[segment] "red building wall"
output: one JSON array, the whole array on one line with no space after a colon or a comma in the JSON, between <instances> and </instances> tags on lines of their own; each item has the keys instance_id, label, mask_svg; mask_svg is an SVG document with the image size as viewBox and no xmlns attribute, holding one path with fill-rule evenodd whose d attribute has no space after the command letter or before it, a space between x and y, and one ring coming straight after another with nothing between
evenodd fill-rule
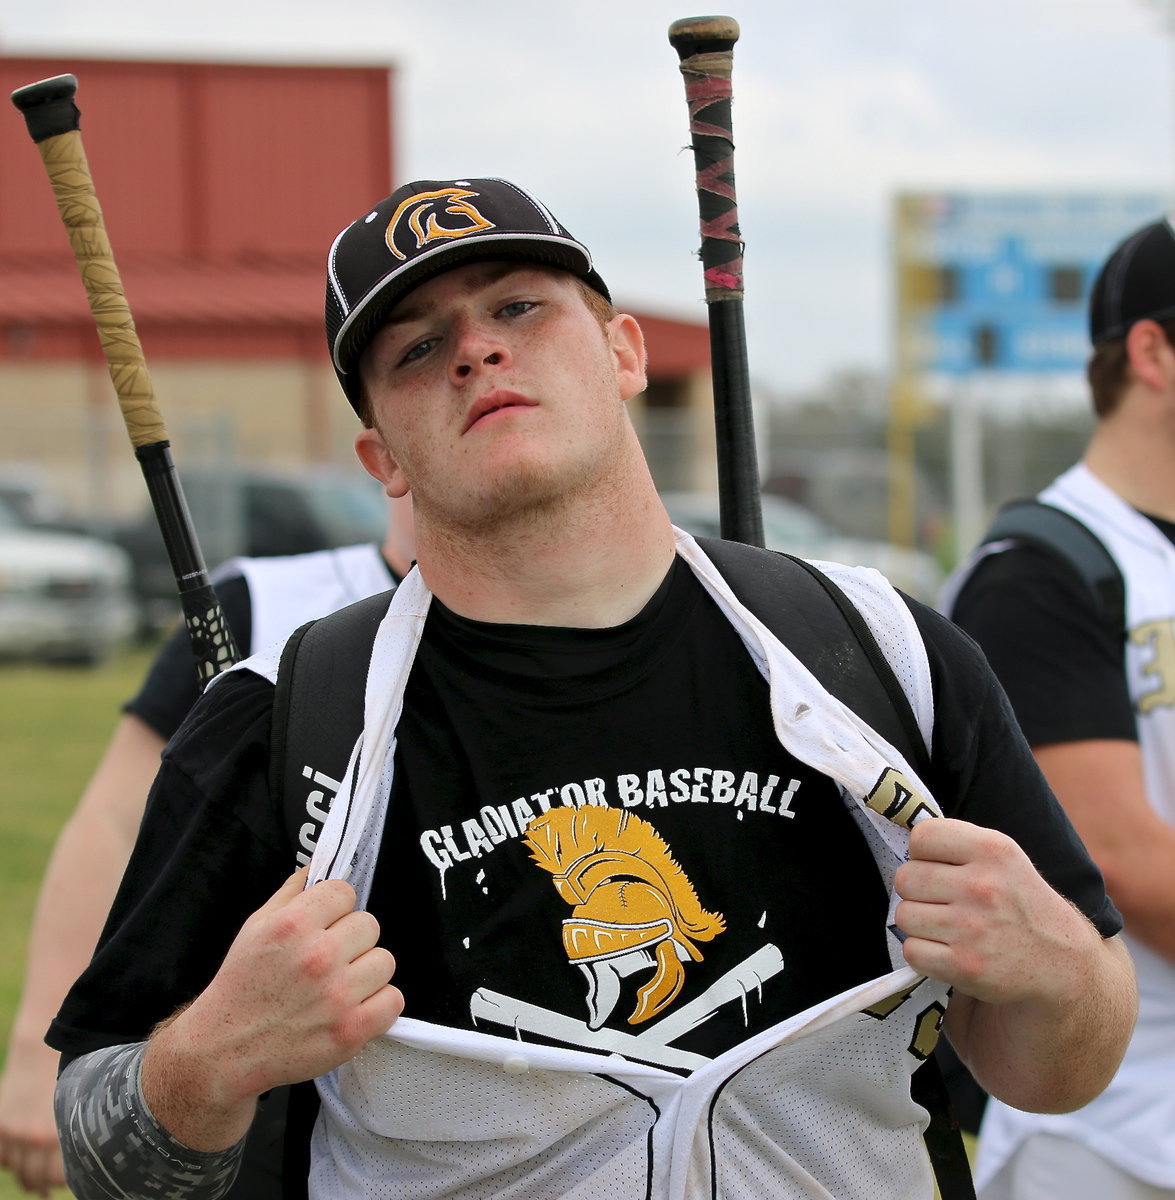
<instances>
[{"instance_id":1,"label":"red building wall","mask_svg":"<svg viewBox=\"0 0 1175 1200\"><path fill-rule=\"evenodd\" d=\"M325 253L337 231L356 215L357 198L381 199L396 182L392 66L277 65L0 56L0 87L6 95L29 83L67 72L76 75L83 141L120 273L148 360L228 358L324 358L322 327ZM100 360L98 342L45 173L20 115L13 106L0 125L0 361ZM642 315L654 376L679 381L707 367L709 346L705 324Z\"/></svg>"},{"instance_id":2,"label":"red building wall","mask_svg":"<svg viewBox=\"0 0 1175 1200\"><path fill-rule=\"evenodd\" d=\"M185 451L195 453L192 430L215 430L230 419L238 458L252 462L352 461L353 416L340 399L322 333L326 252L339 229L401 181L396 168L393 66L289 65L0 56L0 87L5 92L65 72L77 76L82 137L125 291L169 427L186 427ZM14 106L0 122L0 421L6 432L0 458L42 462L76 490L89 478L87 496L129 503L141 493L141 480L124 450L98 337L38 151ZM694 431L696 410L707 401L697 388L709 358L707 324L639 314L650 352L649 407L680 409L689 434L673 442L673 471L683 458L710 461L709 434Z\"/></svg>"},{"instance_id":3,"label":"red building wall","mask_svg":"<svg viewBox=\"0 0 1175 1200\"><path fill-rule=\"evenodd\" d=\"M309 360L324 355L321 331L325 252L337 231L355 216L356 198L382 199L395 176L391 104L394 70L387 66L304 66L0 57L0 85L6 91L64 72L76 75L83 141L119 270L148 360L233 358ZM15 107L0 128L0 333L0 360L28 362L101 357L86 302L38 153Z\"/></svg>"},{"instance_id":4,"label":"red building wall","mask_svg":"<svg viewBox=\"0 0 1175 1200\"><path fill-rule=\"evenodd\" d=\"M332 235L354 216L356 196L383 197L395 175L391 114L393 70L390 66L293 66L0 57L0 85L6 94L27 83L66 72L78 77L83 139L116 255L154 254L205 259L308 258L320 262ZM35 150L14 107L0 123L0 255L58 255L63 235Z\"/></svg>"}]
</instances>

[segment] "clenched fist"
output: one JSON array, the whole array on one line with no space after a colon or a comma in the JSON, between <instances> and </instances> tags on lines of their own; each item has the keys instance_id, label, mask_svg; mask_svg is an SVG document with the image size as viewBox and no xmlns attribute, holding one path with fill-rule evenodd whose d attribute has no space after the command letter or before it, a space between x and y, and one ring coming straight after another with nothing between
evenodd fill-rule
<instances>
[{"instance_id":1,"label":"clenched fist","mask_svg":"<svg viewBox=\"0 0 1175 1200\"><path fill-rule=\"evenodd\" d=\"M270 1088L313 1078L351 1059L368 1040L387 1030L403 1008L403 997L390 983L395 964L390 952L376 945L379 929L374 916L355 909L355 891L344 881L330 880L305 889L306 869L292 875L268 902L245 922L214 979L200 996L155 1034L143 1063L143 1087L155 1116L173 1137L195 1150L219 1150L234 1144L249 1127L256 1096Z\"/></svg>"},{"instance_id":2,"label":"clenched fist","mask_svg":"<svg viewBox=\"0 0 1175 1200\"><path fill-rule=\"evenodd\" d=\"M919 821L911 832L908 861L897 870L894 887L903 899L896 912L897 925L908 936L903 948L907 962L921 973L951 984L961 993L991 1003L1041 999L1057 1000L1057 989L1079 991L1084 985L1085 956L1099 939L1089 922L1041 877L1018 844L1002 833L959 820L935 819Z\"/></svg>"}]
</instances>

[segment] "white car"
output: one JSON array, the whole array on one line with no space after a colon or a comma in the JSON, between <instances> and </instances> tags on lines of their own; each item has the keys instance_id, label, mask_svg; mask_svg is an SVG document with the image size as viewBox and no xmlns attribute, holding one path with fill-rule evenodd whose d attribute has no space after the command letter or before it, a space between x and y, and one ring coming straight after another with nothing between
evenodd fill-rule
<instances>
[{"instance_id":1,"label":"white car","mask_svg":"<svg viewBox=\"0 0 1175 1200\"><path fill-rule=\"evenodd\" d=\"M788 499L765 493L761 498L766 548L788 552L799 557L875 568L896 587L924 603L934 604L943 580L943 572L933 557L922 551L903 548L887 542L845 536L829 527L817 515ZM674 524L696 536L719 537L720 525L718 497L708 493L663 493L662 499Z\"/></svg>"},{"instance_id":2,"label":"white car","mask_svg":"<svg viewBox=\"0 0 1175 1200\"><path fill-rule=\"evenodd\" d=\"M54 660L92 665L100 662L117 646L127 642L136 627L136 611L130 588L130 558L122 549L96 538L24 525L8 506L0 504L0 656L7 658Z\"/></svg>"}]
</instances>

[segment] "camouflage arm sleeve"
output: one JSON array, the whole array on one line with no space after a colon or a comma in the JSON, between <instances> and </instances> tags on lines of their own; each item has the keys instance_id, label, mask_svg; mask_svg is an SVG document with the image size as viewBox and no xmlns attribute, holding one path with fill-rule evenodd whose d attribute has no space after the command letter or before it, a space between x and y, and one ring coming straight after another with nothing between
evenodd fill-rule
<instances>
[{"instance_id":1,"label":"camouflage arm sleeve","mask_svg":"<svg viewBox=\"0 0 1175 1200\"><path fill-rule=\"evenodd\" d=\"M59 1077L55 1097L55 1112L69 1186L78 1200L220 1200L236 1176L244 1148L244 1140L224 1151L207 1153L191 1150L171 1137L156 1121L141 1095L140 1070L146 1042L100 1049L72 1061Z\"/></svg>"}]
</instances>

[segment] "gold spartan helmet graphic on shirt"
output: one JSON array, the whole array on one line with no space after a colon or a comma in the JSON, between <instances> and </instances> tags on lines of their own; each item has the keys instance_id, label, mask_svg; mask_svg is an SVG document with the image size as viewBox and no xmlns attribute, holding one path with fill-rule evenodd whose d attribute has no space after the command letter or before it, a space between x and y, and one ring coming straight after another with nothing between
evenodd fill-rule
<instances>
[{"instance_id":1,"label":"gold spartan helmet graphic on shirt","mask_svg":"<svg viewBox=\"0 0 1175 1200\"><path fill-rule=\"evenodd\" d=\"M481 194L468 188L449 187L441 189L417 193L400 203L388 224L385 239L391 253L402 260L409 256L396 242L407 232L414 236L416 252L435 241L460 238L476 232L494 228L494 223L485 218L471 202Z\"/></svg>"},{"instance_id":2,"label":"gold spartan helmet graphic on shirt","mask_svg":"<svg viewBox=\"0 0 1175 1200\"><path fill-rule=\"evenodd\" d=\"M646 969L654 969L653 977L639 989L637 1005L627 1020L632 1026L646 1021L670 1005L685 983L684 961L703 959L694 942L708 942L725 929L725 918L702 908L692 884L651 825L627 812L613 808L553 809L531 821L524 838L536 863L552 874L557 893L573 908L572 916L563 922L563 946L571 963L580 967L588 982L589 1028L600 1029L620 1000L621 978Z\"/></svg>"}]
</instances>

